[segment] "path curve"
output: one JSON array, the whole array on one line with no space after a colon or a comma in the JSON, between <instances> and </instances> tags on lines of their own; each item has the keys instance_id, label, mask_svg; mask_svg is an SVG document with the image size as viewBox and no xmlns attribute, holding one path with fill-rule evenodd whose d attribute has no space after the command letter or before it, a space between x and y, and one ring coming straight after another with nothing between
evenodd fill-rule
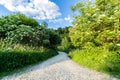
<instances>
[{"instance_id":1,"label":"path curve","mask_svg":"<svg viewBox=\"0 0 120 80\"><path fill-rule=\"evenodd\" d=\"M12 74L14 75L7 76L1 79L4 80L120 80L120 79L117 79L109 76L105 74L101 73L91 70L90 70L87 68L82 67L75 63L71 60L69 58L64 52L58 52L60 53L56 56L52 58L51 58L44 62L40 64L38 64L34 66L29 67L24 71L18 73Z\"/></svg>"}]
</instances>

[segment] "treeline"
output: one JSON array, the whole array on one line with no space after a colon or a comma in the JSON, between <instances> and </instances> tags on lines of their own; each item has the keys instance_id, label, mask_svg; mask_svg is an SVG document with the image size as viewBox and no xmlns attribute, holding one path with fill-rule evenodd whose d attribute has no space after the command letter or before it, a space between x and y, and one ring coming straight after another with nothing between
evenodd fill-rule
<instances>
[{"instance_id":1,"label":"treeline","mask_svg":"<svg viewBox=\"0 0 120 80\"><path fill-rule=\"evenodd\" d=\"M0 38L5 41L8 42L17 43L30 45L35 46L42 46L49 47L54 46L60 43L60 38L59 36L54 30L50 29L47 28L47 23L44 22L40 25L35 19L31 18L28 17L22 14L18 13L16 14L12 14L8 16L4 16L0 18Z\"/></svg>"}]
</instances>

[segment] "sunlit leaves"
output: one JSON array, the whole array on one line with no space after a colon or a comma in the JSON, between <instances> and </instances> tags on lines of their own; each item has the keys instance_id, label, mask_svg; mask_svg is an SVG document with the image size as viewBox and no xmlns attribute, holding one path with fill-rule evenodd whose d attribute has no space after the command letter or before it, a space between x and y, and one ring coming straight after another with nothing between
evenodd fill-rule
<instances>
[{"instance_id":1,"label":"sunlit leaves","mask_svg":"<svg viewBox=\"0 0 120 80\"><path fill-rule=\"evenodd\" d=\"M112 1L114 0L96 0L95 3L87 2L89 3L79 3L79 2L75 4L72 8L73 11L77 11L80 13L76 15L75 15L73 23L74 25L74 27L69 30L70 32L69 34L72 42L74 46L78 47L83 45L88 42L92 42L94 43L96 41L102 41L102 43L119 43L119 38L118 40L120 28L120 15L119 17L120 13L120 1L118 0Z\"/></svg>"},{"instance_id":2,"label":"sunlit leaves","mask_svg":"<svg viewBox=\"0 0 120 80\"><path fill-rule=\"evenodd\" d=\"M16 43L25 44L36 46L47 46L47 47L58 44L60 42L60 38L54 31L53 33L51 29L51 32L48 28L47 30L47 23L45 22L40 25L38 23L35 19L31 18L28 17L22 14L18 13L17 14L13 14L6 16L1 17L0 20L0 38L1 38L8 42Z\"/></svg>"}]
</instances>

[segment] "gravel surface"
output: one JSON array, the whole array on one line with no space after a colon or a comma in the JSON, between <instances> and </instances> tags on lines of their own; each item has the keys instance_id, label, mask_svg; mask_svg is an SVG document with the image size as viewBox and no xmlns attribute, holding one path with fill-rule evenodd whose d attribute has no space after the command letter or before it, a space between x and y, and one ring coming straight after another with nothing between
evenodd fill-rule
<instances>
[{"instance_id":1,"label":"gravel surface","mask_svg":"<svg viewBox=\"0 0 120 80\"><path fill-rule=\"evenodd\" d=\"M42 63L38 64L34 66L29 67L24 71L22 71L18 73L16 73L12 75L4 77L2 80L120 80L120 79L117 79L109 76L105 74L101 73L91 70L90 70L87 68L82 67L75 63L66 56L68 55L63 52L59 52L59 55L56 56Z\"/></svg>"}]
</instances>

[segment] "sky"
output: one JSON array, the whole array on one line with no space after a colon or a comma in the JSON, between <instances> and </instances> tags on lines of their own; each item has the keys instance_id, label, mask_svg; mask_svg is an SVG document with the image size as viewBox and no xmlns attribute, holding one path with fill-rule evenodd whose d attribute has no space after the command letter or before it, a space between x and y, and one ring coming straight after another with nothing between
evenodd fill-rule
<instances>
[{"instance_id":1,"label":"sky","mask_svg":"<svg viewBox=\"0 0 120 80\"><path fill-rule=\"evenodd\" d=\"M86 0L0 0L0 16L3 16L18 12L22 13L37 20L40 23L44 21L48 23L48 27L51 28L52 28L56 29L60 27L64 27L72 25L72 23L71 23L73 19L73 13L70 8L70 6L74 5L77 2L81 1L82 2Z\"/></svg>"}]
</instances>

